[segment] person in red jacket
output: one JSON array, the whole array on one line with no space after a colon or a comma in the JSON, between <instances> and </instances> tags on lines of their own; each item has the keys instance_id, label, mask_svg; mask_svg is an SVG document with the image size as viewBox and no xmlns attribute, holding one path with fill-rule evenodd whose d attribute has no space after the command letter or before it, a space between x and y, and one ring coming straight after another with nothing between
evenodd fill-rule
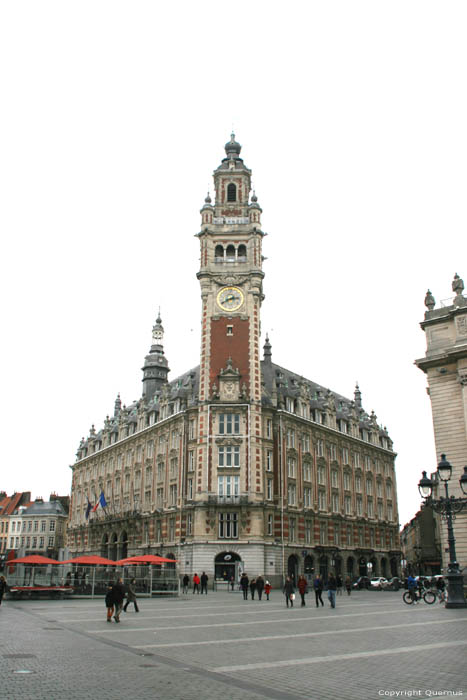
<instances>
[{"instance_id":1,"label":"person in red jacket","mask_svg":"<svg viewBox=\"0 0 467 700\"><path fill-rule=\"evenodd\" d=\"M199 595L200 591L200 587L199 589L200 583L200 579L196 572L193 577L193 595L196 591Z\"/></svg>"},{"instance_id":2,"label":"person in red jacket","mask_svg":"<svg viewBox=\"0 0 467 700\"><path fill-rule=\"evenodd\" d=\"M268 601L269 599L269 595L272 587L268 580L265 582L264 591L266 595Z\"/></svg>"},{"instance_id":3,"label":"person in red jacket","mask_svg":"<svg viewBox=\"0 0 467 700\"><path fill-rule=\"evenodd\" d=\"M299 577L297 586L301 597L301 607L305 606L305 595L307 592L307 581L303 575L300 575Z\"/></svg>"}]
</instances>

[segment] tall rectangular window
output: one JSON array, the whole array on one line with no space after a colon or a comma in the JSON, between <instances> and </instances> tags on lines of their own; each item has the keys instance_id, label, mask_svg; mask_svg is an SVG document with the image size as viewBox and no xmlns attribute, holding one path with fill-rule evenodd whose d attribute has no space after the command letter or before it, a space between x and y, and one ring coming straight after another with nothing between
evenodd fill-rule
<instances>
[{"instance_id":1,"label":"tall rectangular window","mask_svg":"<svg viewBox=\"0 0 467 700\"><path fill-rule=\"evenodd\" d=\"M222 497L230 497L239 495L239 476L232 476L218 476L218 495Z\"/></svg>"},{"instance_id":2,"label":"tall rectangular window","mask_svg":"<svg viewBox=\"0 0 467 700\"><path fill-rule=\"evenodd\" d=\"M187 482L187 498L188 500L192 500L193 498L193 479L188 479Z\"/></svg>"},{"instance_id":3,"label":"tall rectangular window","mask_svg":"<svg viewBox=\"0 0 467 700\"><path fill-rule=\"evenodd\" d=\"M218 449L218 467L240 467L240 448L237 446L229 445L224 446L220 446Z\"/></svg>"},{"instance_id":4,"label":"tall rectangular window","mask_svg":"<svg viewBox=\"0 0 467 700\"><path fill-rule=\"evenodd\" d=\"M321 488L318 492L318 506L319 510L326 510L326 492L322 489Z\"/></svg>"},{"instance_id":5,"label":"tall rectangular window","mask_svg":"<svg viewBox=\"0 0 467 700\"><path fill-rule=\"evenodd\" d=\"M362 497L359 495L357 495L356 500L356 512L357 516L361 516L363 512L362 501Z\"/></svg>"},{"instance_id":6,"label":"tall rectangular window","mask_svg":"<svg viewBox=\"0 0 467 700\"><path fill-rule=\"evenodd\" d=\"M306 481L311 481L312 467L310 462L306 461L303 465L303 479Z\"/></svg>"},{"instance_id":7,"label":"tall rectangular window","mask_svg":"<svg viewBox=\"0 0 467 700\"><path fill-rule=\"evenodd\" d=\"M346 516L351 514L351 497L348 495L347 494L344 498L344 508Z\"/></svg>"},{"instance_id":8,"label":"tall rectangular window","mask_svg":"<svg viewBox=\"0 0 467 700\"><path fill-rule=\"evenodd\" d=\"M295 430L291 429L287 429L287 447L292 448L296 447L295 446Z\"/></svg>"},{"instance_id":9,"label":"tall rectangular window","mask_svg":"<svg viewBox=\"0 0 467 700\"><path fill-rule=\"evenodd\" d=\"M229 413L225 414L219 414L219 434L240 434L240 415L236 413L234 414Z\"/></svg>"},{"instance_id":10,"label":"tall rectangular window","mask_svg":"<svg viewBox=\"0 0 467 700\"><path fill-rule=\"evenodd\" d=\"M306 518L305 523L305 543L308 544L312 544L312 521Z\"/></svg>"},{"instance_id":11,"label":"tall rectangular window","mask_svg":"<svg viewBox=\"0 0 467 700\"><path fill-rule=\"evenodd\" d=\"M187 516L187 526L186 524L187 535L190 536L192 535L192 524L193 522L192 513L188 513Z\"/></svg>"},{"instance_id":12,"label":"tall rectangular window","mask_svg":"<svg viewBox=\"0 0 467 700\"><path fill-rule=\"evenodd\" d=\"M174 541L175 539L175 519L176 518L173 517L169 518L169 530L168 535L169 541Z\"/></svg>"},{"instance_id":13,"label":"tall rectangular window","mask_svg":"<svg viewBox=\"0 0 467 700\"><path fill-rule=\"evenodd\" d=\"M296 488L295 484L289 484L288 487L288 505L295 505L296 503Z\"/></svg>"},{"instance_id":14,"label":"tall rectangular window","mask_svg":"<svg viewBox=\"0 0 467 700\"><path fill-rule=\"evenodd\" d=\"M169 502L170 506L176 506L177 502L177 484L171 484L170 487L169 498Z\"/></svg>"},{"instance_id":15,"label":"tall rectangular window","mask_svg":"<svg viewBox=\"0 0 467 700\"><path fill-rule=\"evenodd\" d=\"M191 449L188 453L188 471L194 471L195 460L194 455L194 451L192 450Z\"/></svg>"},{"instance_id":16,"label":"tall rectangular window","mask_svg":"<svg viewBox=\"0 0 467 700\"><path fill-rule=\"evenodd\" d=\"M273 424L272 419L267 419L266 428L266 435L268 438L272 438L273 434Z\"/></svg>"},{"instance_id":17,"label":"tall rectangular window","mask_svg":"<svg viewBox=\"0 0 467 700\"><path fill-rule=\"evenodd\" d=\"M267 482L267 500L273 500L273 481L272 479L268 479Z\"/></svg>"},{"instance_id":18,"label":"tall rectangular window","mask_svg":"<svg viewBox=\"0 0 467 700\"><path fill-rule=\"evenodd\" d=\"M273 471L273 451L271 450L267 450L266 453L266 470L269 471Z\"/></svg>"},{"instance_id":19,"label":"tall rectangular window","mask_svg":"<svg viewBox=\"0 0 467 700\"><path fill-rule=\"evenodd\" d=\"M322 545L326 545L327 543L327 524L325 523L320 523L320 544Z\"/></svg>"},{"instance_id":20,"label":"tall rectangular window","mask_svg":"<svg viewBox=\"0 0 467 700\"><path fill-rule=\"evenodd\" d=\"M288 467L288 476L292 478L296 478L296 463L295 458L289 456L287 461Z\"/></svg>"},{"instance_id":21,"label":"tall rectangular window","mask_svg":"<svg viewBox=\"0 0 467 700\"><path fill-rule=\"evenodd\" d=\"M273 516L272 514L268 514L267 519L267 532L268 536L272 536L273 534Z\"/></svg>"},{"instance_id":22,"label":"tall rectangular window","mask_svg":"<svg viewBox=\"0 0 467 700\"><path fill-rule=\"evenodd\" d=\"M234 539L238 538L238 513L225 512L223 513L219 513L219 538L224 539Z\"/></svg>"},{"instance_id":23,"label":"tall rectangular window","mask_svg":"<svg viewBox=\"0 0 467 700\"><path fill-rule=\"evenodd\" d=\"M311 487L304 487L304 492L303 490L304 496L304 506L305 508L309 508L311 507L312 495L312 491Z\"/></svg>"},{"instance_id":24,"label":"tall rectangular window","mask_svg":"<svg viewBox=\"0 0 467 700\"><path fill-rule=\"evenodd\" d=\"M292 517L290 518L289 519L289 540L293 542L296 538L296 518Z\"/></svg>"},{"instance_id":25,"label":"tall rectangular window","mask_svg":"<svg viewBox=\"0 0 467 700\"><path fill-rule=\"evenodd\" d=\"M339 494L335 492L333 492L332 495L332 508L333 512L339 512Z\"/></svg>"}]
</instances>

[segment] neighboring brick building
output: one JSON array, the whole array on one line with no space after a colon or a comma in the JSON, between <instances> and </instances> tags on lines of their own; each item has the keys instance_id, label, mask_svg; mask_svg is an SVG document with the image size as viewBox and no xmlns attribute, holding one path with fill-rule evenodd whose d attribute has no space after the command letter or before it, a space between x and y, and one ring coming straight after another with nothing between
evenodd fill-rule
<instances>
[{"instance_id":1,"label":"neighboring brick building","mask_svg":"<svg viewBox=\"0 0 467 700\"><path fill-rule=\"evenodd\" d=\"M436 304L434 297L428 289L425 301L427 308L424 321L420 324L426 335L427 349L424 358L416 360L417 366L426 373L432 412L436 453L433 457L432 475L434 473L441 454L445 454L453 468L451 480L448 484L450 495L459 497L463 495L459 484L459 480L467 463L467 297L463 295L464 283L456 274L452 283L452 289L455 297L442 301L439 308L435 308ZM467 569L467 510L458 514L454 523L454 532L456 540L456 551L460 569ZM446 523L438 517L441 542L442 565L445 569L449 561L447 529ZM444 487L439 487L434 493L435 497L444 496Z\"/></svg>"},{"instance_id":2,"label":"neighboring brick building","mask_svg":"<svg viewBox=\"0 0 467 700\"><path fill-rule=\"evenodd\" d=\"M277 585L285 574L322 572L326 577L330 568L354 576L369 572L389 576L399 573L400 555L394 453L388 431L364 410L358 385L352 400L272 362L271 345L266 337L263 360L260 356L260 309L264 299L261 210L254 192L250 199L251 173L240 157L241 148L232 135L221 164L214 173L215 202L208 196L201 210L200 251L201 322L202 332L200 364L169 383L167 377L169 370L163 347L163 327L159 317L153 330L153 343L144 363L142 398L125 408L118 396L112 417L107 417L101 430L92 427L89 436L81 441L73 471L68 545L73 553L92 552L116 558L139 552L173 554L180 562L181 573L203 570L220 578L236 576L242 568L255 575L260 572ZM107 507L88 512L102 494Z\"/></svg>"},{"instance_id":3,"label":"neighboring brick building","mask_svg":"<svg viewBox=\"0 0 467 700\"><path fill-rule=\"evenodd\" d=\"M7 496L6 492L2 491L0 494L0 564L4 561L9 550L10 517L20 506L26 506L30 505L31 496L31 492L24 492L16 493L11 496Z\"/></svg>"},{"instance_id":4,"label":"neighboring brick building","mask_svg":"<svg viewBox=\"0 0 467 700\"><path fill-rule=\"evenodd\" d=\"M10 517L9 550L21 551L22 555L39 554L57 559L60 552L65 546L66 540L67 513L60 500L56 497L47 502L38 497L31 505L18 507Z\"/></svg>"}]
</instances>

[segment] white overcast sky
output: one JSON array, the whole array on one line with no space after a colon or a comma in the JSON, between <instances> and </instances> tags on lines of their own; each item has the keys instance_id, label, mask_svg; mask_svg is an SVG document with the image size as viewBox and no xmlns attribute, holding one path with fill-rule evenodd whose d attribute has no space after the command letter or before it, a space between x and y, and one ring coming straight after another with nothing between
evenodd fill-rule
<instances>
[{"instance_id":1,"label":"white overcast sky","mask_svg":"<svg viewBox=\"0 0 467 700\"><path fill-rule=\"evenodd\" d=\"M401 525L408 521L420 507L417 485L422 469L434 470L437 462L425 375L412 364L425 353L425 337L420 328L428 286L438 301L450 297L453 273L467 278L466 194L467 184L467 6L465 2L292 1L182 2L33 1L0 4L0 152L2 336L1 345L1 490L31 490L34 497L69 493L75 450L93 422L99 430L119 391L125 404L141 396L142 361L151 344L151 330L160 305L171 379L199 363L200 295L197 281L199 212L233 126L263 210L265 270L262 330L270 335L274 362L351 398L358 379L366 411L374 410L391 435L395 446Z\"/></svg>"}]
</instances>

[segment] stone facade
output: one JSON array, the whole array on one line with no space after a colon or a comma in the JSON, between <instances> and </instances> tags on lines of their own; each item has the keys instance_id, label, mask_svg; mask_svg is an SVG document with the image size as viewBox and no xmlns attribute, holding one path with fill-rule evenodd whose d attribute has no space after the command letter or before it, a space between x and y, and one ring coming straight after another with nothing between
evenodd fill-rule
<instances>
[{"instance_id":1,"label":"stone facade","mask_svg":"<svg viewBox=\"0 0 467 700\"><path fill-rule=\"evenodd\" d=\"M254 192L250 197L251 173L240 157L240 146L233 136L225 146L226 156L214 173L215 202L208 196L201 210L200 250L201 326L200 364L171 382L167 380L168 366L163 351L163 331L160 316L155 323L152 348L144 363L143 397L126 408L117 398L113 415L107 418L101 431L92 427L89 436L81 441L73 469L69 546L72 553L97 553L117 559L138 552L173 555L180 561L180 574L204 571L219 579L237 577L242 569L253 575L261 573L278 586L286 573L327 574L332 567L345 576L399 574L400 555L394 453L390 437L374 415L365 413L358 385L352 401L272 362L272 348L267 338L260 358L260 311L264 299L261 210ZM108 506L89 513L102 491Z\"/></svg>"},{"instance_id":2,"label":"stone facade","mask_svg":"<svg viewBox=\"0 0 467 700\"><path fill-rule=\"evenodd\" d=\"M448 486L450 495L458 497L463 496L459 483L464 467L467 463L467 297L463 295L464 285L456 273L452 285L454 297L442 303L437 309L435 300L429 289L425 298L427 309L424 320L420 324L425 333L427 346L425 357L417 360L416 365L427 374L428 392L431 402L435 443L437 456L434 460L433 474L440 456L443 452L453 467L452 476ZM457 556L461 570L467 566L467 512L456 515L454 526ZM443 570L447 567L449 556L447 549L447 528L445 522L438 517ZM434 493L435 497L444 496L444 488L440 486Z\"/></svg>"}]
</instances>

